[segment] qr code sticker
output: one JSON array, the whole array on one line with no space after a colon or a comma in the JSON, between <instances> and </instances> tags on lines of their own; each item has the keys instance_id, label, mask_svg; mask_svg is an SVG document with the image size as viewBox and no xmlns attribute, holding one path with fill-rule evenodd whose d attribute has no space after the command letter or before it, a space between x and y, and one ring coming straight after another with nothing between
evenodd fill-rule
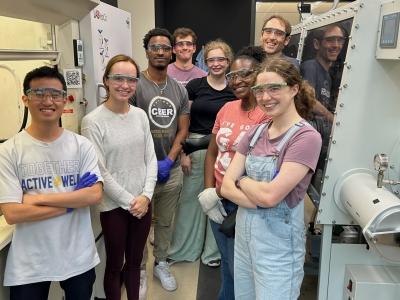
<instances>
[{"instance_id":1,"label":"qr code sticker","mask_svg":"<svg viewBox=\"0 0 400 300\"><path fill-rule=\"evenodd\" d=\"M64 69L64 76L66 81L67 87L68 88L82 88L82 74L80 69Z\"/></svg>"}]
</instances>

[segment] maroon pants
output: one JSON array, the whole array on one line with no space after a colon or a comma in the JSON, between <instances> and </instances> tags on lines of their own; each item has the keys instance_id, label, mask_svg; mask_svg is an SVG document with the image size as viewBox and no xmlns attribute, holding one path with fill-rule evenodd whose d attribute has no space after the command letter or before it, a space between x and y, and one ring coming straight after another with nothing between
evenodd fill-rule
<instances>
[{"instance_id":1,"label":"maroon pants","mask_svg":"<svg viewBox=\"0 0 400 300\"><path fill-rule=\"evenodd\" d=\"M138 300L140 280L140 267L143 254L143 250L149 233L151 222L151 205L149 205L149 209L146 215L140 219L133 216L128 211L121 208L117 208L110 211L100 213L100 219L104 236L106 255L106 265L104 279L104 289L107 300L121 300L121 274L124 281L129 300ZM124 257L125 259L125 267L124 264Z\"/></svg>"}]
</instances>

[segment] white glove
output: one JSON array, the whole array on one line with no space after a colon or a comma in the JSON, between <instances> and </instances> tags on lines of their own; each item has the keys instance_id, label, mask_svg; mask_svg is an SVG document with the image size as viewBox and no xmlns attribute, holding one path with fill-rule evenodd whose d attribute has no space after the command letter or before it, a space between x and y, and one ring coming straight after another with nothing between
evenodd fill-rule
<instances>
[{"instance_id":1,"label":"white glove","mask_svg":"<svg viewBox=\"0 0 400 300\"><path fill-rule=\"evenodd\" d=\"M228 216L227 215L227 214L220 199L218 200L216 205L212 208L206 213L210 219L216 223L220 224L224 221L224 217Z\"/></svg>"},{"instance_id":2,"label":"white glove","mask_svg":"<svg viewBox=\"0 0 400 300\"><path fill-rule=\"evenodd\" d=\"M221 224L224 219L224 216L227 216L225 209L224 209L222 204L221 199L216 192L216 188L207 188L201 192L198 196L199 201L203 211L206 213L211 220L219 224Z\"/></svg>"}]
</instances>

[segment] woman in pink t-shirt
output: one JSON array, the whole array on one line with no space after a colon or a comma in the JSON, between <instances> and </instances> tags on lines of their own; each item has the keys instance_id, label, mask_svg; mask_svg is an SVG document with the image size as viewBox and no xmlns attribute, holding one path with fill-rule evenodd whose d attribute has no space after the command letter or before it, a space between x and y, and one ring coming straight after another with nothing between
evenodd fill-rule
<instances>
[{"instance_id":1,"label":"woman in pink t-shirt","mask_svg":"<svg viewBox=\"0 0 400 300\"><path fill-rule=\"evenodd\" d=\"M221 192L223 196L229 198L239 206L236 221L234 264L235 299L271 299L290 300L299 298L301 283L304 275L303 268L305 249L304 222L304 197L317 163L321 147L321 138L318 132L304 120L310 115L315 101L313 89L301 77L295 66L283 59L271 59L264 63L256 76L256 85L251 88L260 108L271 117L271 121L256 127L244 136L224 177Z\"/></svg>"},{"instance_id":2,"label":"woman in pink t-shirt","mask_svg":"<svg viewBox=\"0 0 400 300\"><path fill-rule=\"evenodd\" d=\"M233 101L226 103L218 113L212 132L212 137L207 152L205 160L204 183L205 188L203 192L199 194L199 201L205 213L209 216L212 230L221 254L221 286L218 300L234 300L233 266L234 238L225 235L219 231L220 225L227 214L231 213L237 209L237 205L226 199L222 199L219 192L223 177L228 166L235 153L239 141L250 128L255 125L266 121L267 117L257 105L254 97L252 96L250 88L255 80L255 71L257 64L265 58L265 52L259 47L251 47L243 48L236 56L231 65L231 72L226 75L227 82L232 89L235 95L239 100Z\"/></svg>"}]
</instances>

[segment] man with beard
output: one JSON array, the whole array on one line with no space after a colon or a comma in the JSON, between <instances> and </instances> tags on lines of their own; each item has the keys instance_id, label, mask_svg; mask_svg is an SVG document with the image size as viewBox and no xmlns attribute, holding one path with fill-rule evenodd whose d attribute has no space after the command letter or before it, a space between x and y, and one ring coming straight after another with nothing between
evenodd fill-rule
<instances>
[{"instance_id":1,"label":"man with beard","mask_svg":"<svg viewBox=\"0 0 400 300\"><path fill-rule=\"evenodd\" d=\"M261 38L260 36L261 45L267 54L267 58L283 58L287 60L299 68L299 62L294 58L286 56L282 53L283 49L289 44L290 38L291 28L291 24L286 19L281 16L277 15L273 15L265 20L262 27Z\"/></svg>"},{"instance_id":2,"label":"man with beard","mask_svg":"<svg viewBox=\"0 0 400 300\"><path fill-rule=\"evenodd\" d=\"M164 289L172 291L178 287L166 261L172 234L172 223L182 184L182 172L180 168L179 157L181 150L181 142L188 136L189 118L188 96L185 88L167 75L167 68L172 56L172 37L168 30L160 28L156 28L149 31L143 39L143 43L148 61L148 68L142 72L137 86L136 95L133 100L133 104L143 109L148 115L158 163L158 180L154 191L152 203L155 222L154 227L154 247L153 254L155 258L155 265L153 271L155 277L159 279ZM143 269L141 276L141 286L140 297L145 299L146 287L146 275ZM145 249L143 264L147 259L147 254Z\"/></svg>"}]
</instances>

